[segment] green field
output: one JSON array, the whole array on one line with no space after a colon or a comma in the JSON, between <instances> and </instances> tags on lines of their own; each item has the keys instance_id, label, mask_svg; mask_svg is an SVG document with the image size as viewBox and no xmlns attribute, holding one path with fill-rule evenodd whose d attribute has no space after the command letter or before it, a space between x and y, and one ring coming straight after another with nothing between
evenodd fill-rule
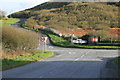
<instances>
[{"instance_id":1,"label":"green field","mask_svg":"<svg viewBox=\"0 0 120 80\"><path fill-rule=\"evenodd\" d=\"M18 57L12 58L2 59L2 70L5 70L17 67L25 65L30 63L44 59L45 59L54 55L54 53L49 51L45 51L43 54L42 51L38 50L36 51L35 51L30 55L20 56L16 56Z\"/></svg>"},{"instance_id":2,"label":"green field","mask_svg":"<svg viewBox=\"0 0 120 80\"><path fill-rule=\"evenodd\" d=\"M18 18L9 18L5 20L1 20L2 22L2 26L8 26L6 27L11 26L11 24L15 23L21 20L17 19Z\"/></svg>"},{"instance_id":3,"label":"green field","mask_svg":"<svg viewBox=\"0 0 120 80\"><path fill-rule=\"evenodd\" d=\"M71 45L70 41L69 41L63 37L62 38L61 43L60 41L60 37L58 35L52 34L47 32L46 34L50 37L52 43L57 46L67 47L78 48L84 48L97 49L116 49L120 48L119 46L99 46L87 45L83 45L77 44ZM44 31L44 33L45 33L45 32Z\"/></svg>"}]
</instances>

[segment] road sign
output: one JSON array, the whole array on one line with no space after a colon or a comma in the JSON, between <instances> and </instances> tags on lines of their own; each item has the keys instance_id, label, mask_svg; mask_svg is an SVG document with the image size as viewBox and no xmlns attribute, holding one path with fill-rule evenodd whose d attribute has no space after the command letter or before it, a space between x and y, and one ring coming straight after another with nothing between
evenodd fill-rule
<instances>
[{"instance_id":1,"label":"road sign","mask_svg":"<svg viewBox=\"0 0 120 80\"><path fill-rule=\"evenodd\" d=\"M41 37L40 40L40 41L44 42L45 41L45 37Z\"/></svg>"},{"instance_id":2,"label":"road sign","mask_svg":"<svg viewBox=\"0 0 120 80\"><path fill-rule=\"evenodd\" d=\"M41 41L43 42L43 47L44 45L42 53L43 54L45 50L46 52L46 44L48 37L41 37L40 40Z\"/></svg>"},{"instance_id":3,"label":"road sign","mask_svg":"<svg viewBox=\"0 0 120 80\"><path fill-rule=\"evenodd\" d=\"M48 37L41 37L40 40L41 41L45 43L47 42Z\"/></svg>"},{"instance_id":4,"label":"road sign","mask_svg":"<svg viewBox=\"0 0 120 80\"><path fill-rule=\"evenodd\" d=\"M98 42L98 38L93 38L93 42Z\"/></svg>"},{"instance_id":5,"label":"road sign","mask_svg":"<svg viewBox=\"0 0 120 80\"><path fill-rule=\"evenodd\" d=\"M60 32L59 36L61 37L62 35Z\"/></svg>"}]
</instances>

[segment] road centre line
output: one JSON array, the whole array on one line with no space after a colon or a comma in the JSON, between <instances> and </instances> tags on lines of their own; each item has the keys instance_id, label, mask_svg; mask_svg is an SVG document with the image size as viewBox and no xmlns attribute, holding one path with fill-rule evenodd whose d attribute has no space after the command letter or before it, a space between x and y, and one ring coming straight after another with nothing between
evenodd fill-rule
<instances>
[{"instance_id":1,"label":"road centre line","mask_svg":"<svg viewBox=\"0 0 120 80\"><path fill-rule=\"evenodd\" d=\"M79 60L79 58L78 58L73 61L75 61Z\"/></svg>"},{"instance_id":2,"label":"road centre line","mask_svg":"<svg viewBox=\"0 0 120 80\"><path fill-rule=\"evenodd\" d=\"M90 49L89 51L87 51L83 56L82 54L81 59L83 57L91 51ZM76 61L80 59L81 58L78 58L73 61ZM84 52L83 50L81 53Z\"/></svg>"},{"instance_id":3,"label":"road centre line","mask_svg":"<svg viewBox=\"0 0 120 80\"><path fill-rule=\"evenodd\" d=\"M85 53L86 54L87 54L92 51L90 50Z\"/></svg>"}]
</instances>

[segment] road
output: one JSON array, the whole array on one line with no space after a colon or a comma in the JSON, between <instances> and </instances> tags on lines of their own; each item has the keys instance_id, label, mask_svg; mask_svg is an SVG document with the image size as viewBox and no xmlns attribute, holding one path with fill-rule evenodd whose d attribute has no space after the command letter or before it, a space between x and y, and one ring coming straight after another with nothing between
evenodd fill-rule
<instances>
[{"instance_id":1,"label":"road","mask_svg":"<svg viewBox=\"0 0 120 80\"><path fill-rule=\"evenodd\" d=\"M56 54L54 56L47 59L46 59L20 67L4 71L3 72L3 78L116 78L118 77L117 72L118 70L115 64L110 61L112 60L117 57L118 57L118 50L114 50L90 49L71 48L67 48L54 46L52 44L51 45L49 40L48 39L46 50L48 51L52 51ZM38 49L43 50L43 46L41 42L38 48ZM47 36L43 34L42 34L41 36Z\"/></svg>"}]
</instances>

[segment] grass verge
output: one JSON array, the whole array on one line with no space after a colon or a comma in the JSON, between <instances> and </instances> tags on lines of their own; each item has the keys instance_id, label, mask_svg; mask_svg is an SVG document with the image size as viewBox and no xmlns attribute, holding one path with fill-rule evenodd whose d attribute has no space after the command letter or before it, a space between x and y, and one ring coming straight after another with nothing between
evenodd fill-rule
<instances>
[{"instance_id":1,"label":"grass verge","mask_svg":"<svg viewBox=\"0 0 120 80\"><path fill-rule=\"evenodd\" d=\"M66 47L73 48L80 48L93 49L120 49L120 47L118 46L100 46L88 45L90 44L86 45L82 45L78 44L71 45L71 42L67 39L63 37L61 39L61 43L60 41L60 37L58 35L48 32L39 30L40 32L45 34L49 36L51 43L56 46ZM23 28L28 29L34 30L28 27L24 26L23 26ZM35 31L36 31L36 30L35 29Z\"/></svg>"},{"instance_id":2,"label":"grass verge","mask_svg":"<svg viewBox=\"0 0 120 80\"><path fill-rule=\"evenodd\" d=\"M5 70L17 67L25 65L30 63L44 59L45 59L54 55L54 53L50 51L45 51L43 55L42 52L43 51L38 50L33 51L33 54L29 55L22 56L18 56L13 58L2 59L2 70Z\"/></svg>"},{"instance_id":3,"label":"grass verge","mask_svg":"<svg viewBox=\"0 0 120 80\"><path fill-rule=\"evenodd\" d=\"M81 48L94 49L120 49L120 47L118 46L99 46L89 45L85 45L75 44L71 45L71 42L65 38L63 36L60 43L60 37L59 36L48 32L42 31L40 32L47 34L50 38L51 41L53 45L65 47L76 48Z\"/></svg>"}]
</instances>

